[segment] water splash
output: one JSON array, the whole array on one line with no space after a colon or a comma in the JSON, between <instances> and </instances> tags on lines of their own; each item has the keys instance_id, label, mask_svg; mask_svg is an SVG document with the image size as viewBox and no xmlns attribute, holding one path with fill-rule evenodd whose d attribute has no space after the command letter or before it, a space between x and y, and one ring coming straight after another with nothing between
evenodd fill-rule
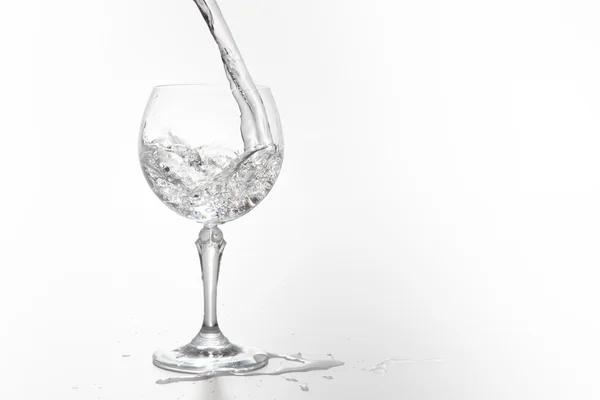
<instances>
[{"instance_id":1,"label":"water splash","mask_svg":"<svg viewBox=\"0 0 600 400\"><path fill-rule=\"evenodd\" d=\"M245 371L241 370L237 371L225 370L208 371L198 374L190 376L181 376L158 380L155 382L158 384L167 384L179 382L190 382L201 381L224 376L274 376L292 373L305 372L321 370L327 370L344 365L345 363L341 361L332 359L322 360L309 360L293 355L280 355L272 353L267 353L267 360L281 359L298 364L287 367L281 367L270 372L267 367L259 370L251 371Z\"/></svg>"},{"instance_id":2,"label":"water splash","mask_svg":"<svg viewBox=\"0 0 600 400\"><path fill-rule=\"evenodd\" d=\"M143 137L140 149L140 160L145 177L155 194L169 207L185 217L204 223L223 223L237 218L248 212L264 199L275 183L283 162L283 149L277 146L258 146L241 154L232 149L215 145L193 147L177 136L169 132L166 136L150 141Z\"/></svg>"}]
</instances>

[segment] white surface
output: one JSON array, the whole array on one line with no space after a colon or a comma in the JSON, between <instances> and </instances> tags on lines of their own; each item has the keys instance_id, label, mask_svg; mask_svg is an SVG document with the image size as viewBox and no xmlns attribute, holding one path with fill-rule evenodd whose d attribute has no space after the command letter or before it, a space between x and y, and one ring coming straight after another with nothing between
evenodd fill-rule
<instances>
[{"instance_id":1,"label":"white surface","mask_svg":"<svg viewBox=\"0 0 600 400\"><path fill-rule=\"evenodd\" d=\"M222 8L256 81L272 87L280 108L286 137L286 159L280 180L263 204L247 216L222 228L228 241L220 287L220 323L231 339L280 352L330 352L348 363L330 383L316 374L302 378L312 389L307 394L280 378L220 380L220 389L201 384L158 386L153 381L166 375L149 364L153 349L192 338L201 320L200 273L193 243L199 227L167 210L150 192L138 167L136 143L139 122L151 87L160 83L225 82L218 53L191 0L109 0L98 2L59 0L8 3L0 14L4 62L0 63L2 126L1 284L2 399L178 399L269 399L273 398L358 399L570 399L598 397L600 220L600 95L600 8L595 1L369 1L222 0ZM380 378L359 370L390 357L415 359ZM418 361L431 358L444 359L436 364Z\"/></svg>"}]
</instances>

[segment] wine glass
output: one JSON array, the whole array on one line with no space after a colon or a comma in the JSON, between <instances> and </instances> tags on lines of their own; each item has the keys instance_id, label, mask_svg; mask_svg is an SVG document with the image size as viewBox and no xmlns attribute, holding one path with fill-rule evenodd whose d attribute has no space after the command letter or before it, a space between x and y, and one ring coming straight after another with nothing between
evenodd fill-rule
<instances>
[{"instance_id":1,"label":"wine glass","mask_svg":"<svg viewBox=\"0 0 600 400\"><path fill-rule=\"evenodd\" d=\"M196 244L201 261L204 295L204 316L201 330L189 344L173 350L157 350L153 356L154 364L161 368L179 372L196 373L207 371L227 371L244 372L260 368L268 364L267 353L257 348L232 344L222 333L217 322L216 303L220 261L226 243L218 226L243 216L259 204L271 190L279 174L283 159L283 140L280 120L270 88L259 87L251 92L233 89L225 85L193 85L159 86L153 89L144 114L139 140L139 156L144 176L154 192L163 203L180 215L203 224ZM259 100L261 110L252 109L243 101L250 96Z\"/></svg>"}]
</instances>

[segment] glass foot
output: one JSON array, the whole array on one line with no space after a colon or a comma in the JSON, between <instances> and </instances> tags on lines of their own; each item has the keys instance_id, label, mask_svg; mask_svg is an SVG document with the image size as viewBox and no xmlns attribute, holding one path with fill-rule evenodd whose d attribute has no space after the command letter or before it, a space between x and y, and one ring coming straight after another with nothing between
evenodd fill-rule
<instances>
[{"instance_id":1,"label":"glass foot","mask_svg":"<svg viewBox=\"0 0 600 400\"><path fill-rule=\"evenodd\" d=\"M172 371L199 374L205 372L234 372L242 373L252 371L268 365L268 356L266 352L258 348L241 346L230 343L220 330L217 320L217 285L219 274L221 257L226 244L221 230L217 227L204 227L201 231L196 244L200 257L204 290L204 316L201 330L190 343L182 347L170 351L160 350L156 351L153 356L153 362L157 367Z\"/></svg>"},{"instance_id":2,"label":"glass foot","mask_svg":"<svg viewBox=\"0 0 600 400\"><path fill-rule=\"evenodd\" d=\"M159 350L154 353L153 358L154 365L160 368L172 371L186 373L199 373L213 371L226 371L243 373L261 368L267 365L268 361L268 357L266 352L260 349L253 347L247 347L230 344L215 347L196 345L192 343L172 351Z\"/></svg>"}]
</instances>

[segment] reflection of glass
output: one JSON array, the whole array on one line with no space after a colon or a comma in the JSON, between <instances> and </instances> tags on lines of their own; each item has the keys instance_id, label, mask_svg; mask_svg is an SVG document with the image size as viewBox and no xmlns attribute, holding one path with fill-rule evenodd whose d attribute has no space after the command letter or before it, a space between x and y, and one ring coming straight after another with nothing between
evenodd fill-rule
<instances>
[{"instance_id":1,"label":"reflection of glass","mask_svg":"<svg viewBox=\"0 0 600 400\"><path fill-rule=\"evenodd\" d=\"M260 87L254 94L260 95L266 111L268 126L257 127L250 115L241 113L234 98L242 94L223 85L176 85L156 87L153 91L145 111L140 137L140 162L147 181L154 192L169 208L181 215L204 224L196 243L200 256L204 287L204 320L200 333L187 345L171 351L156 351L153 362L159 367L180 372L223 371L248 371L262 367L267 363L267 353L257 348L234 345L221 333L217 322L216 300L220 261L226 243L221 231L217 226L245 215L266 197L277 179L283 160L283 141L280 121L273 97L268 88Z\"/></svg>"},{"instance_id":2,"label":"reflection of glass","mask_svg":"<svg viewBox=\"0 0 600 400\"><path fill-rule=\"evenodd\" d=\"M227 385L223 385L218 377L205 384L201 385L197 385L197 397L192 397L193 400L231 400L235 398L235 395L232 394L232 389L227 390Z\"/></svg>"}]
</instances>

